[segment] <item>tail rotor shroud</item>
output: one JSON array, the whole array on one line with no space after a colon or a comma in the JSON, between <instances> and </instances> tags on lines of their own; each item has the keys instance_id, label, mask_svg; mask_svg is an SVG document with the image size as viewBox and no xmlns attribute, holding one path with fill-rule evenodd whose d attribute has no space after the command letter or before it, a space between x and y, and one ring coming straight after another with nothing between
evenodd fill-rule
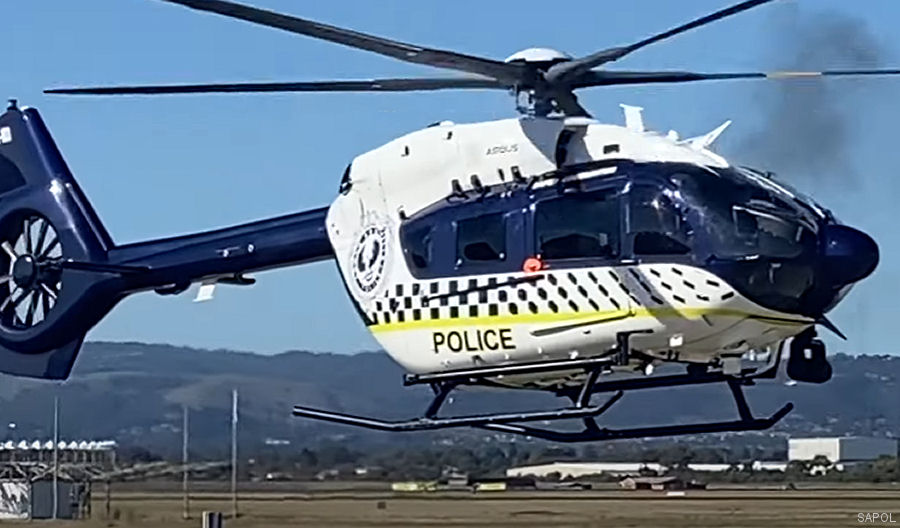
<instances>
[{"instance_id":1,"label":"tail rotor shroud","mask_svg":"<svg viewBox=\"0 0 900 528\"><path fill-rule=\"evenodd\" d=\"M4 286L0 291L0 323L7 327L18 328L30 328L43 322L54 307L62 287L61 274L54 264L62 258L63 250L57 232L45 217L35 214L26 214L20 223L14 224L15 229L12 234L18 231L19 235L13 241L5 240L0 244L3 250L2 258L6 259L8 273L0 278Z\"/></svg>"}]
</instances>

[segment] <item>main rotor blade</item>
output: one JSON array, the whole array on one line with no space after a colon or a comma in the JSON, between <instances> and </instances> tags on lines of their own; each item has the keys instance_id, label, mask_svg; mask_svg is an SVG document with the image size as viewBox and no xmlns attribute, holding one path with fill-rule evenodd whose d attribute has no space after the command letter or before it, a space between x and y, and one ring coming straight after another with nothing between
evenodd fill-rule
<instances>
[{"instance_id":1,"label":"main rotor blade","mask_svg":"<svg viewBox=\"0 0 900 528\"><path fill-rule=\"evenodd\" d=\"M150 95L173 94L297 92L388 92L429 91L449 89L508 89L505 84L489 78L400 78L392 79L306 82L236 83L174 85L93 87L59 88L44 90L49 94L84 95Z\"/></svg>"},{"instance_id":2,"label":"main rotor blade","mask_svg":"<svg viewBox=\"0 0 900 528\"><path fill-rule=\"evenodd\" d=\"M580 74L578 79L572 82L572 89L602 86L672 83L682 83L712 80L732 80L749 79L772 80L808 80L831 77L900 76L900 69L871 69L864 70L793 71L753 72L725 73L705 73L681 71L616 71L594 70Z\"/></svg>"},{"instance_id":3,"label":"main rotor blade","mask_svg":"<svg viewBox=\"0 0 900 528\"><path fill-rule=\"evenodd\" d=\"M427 48L412 44L387 39L313 21L257 8L224 0L161 0L198 10L210 12L286 31L369 51L408 62L478 74L509 82L515 82L522 78L525 70L522 65L514 64L443 50Z\"/></svg>"},{"instance_id":4,"label":"main rotor blade","mask_svg":"<svg viewBox=\"0 0 900 528\"><path fill-rule=\"evenodd\" d=\"M655 35L630 45L606 49L584 57L552 66L546 74L546 79L551 82L563 83L572 79L580 73L587 71L606 63L618 60L631 53L646 46L722 19L774 1L775 0L747 0L745 1L661 33Z\"/></svg>"}]
</instances>

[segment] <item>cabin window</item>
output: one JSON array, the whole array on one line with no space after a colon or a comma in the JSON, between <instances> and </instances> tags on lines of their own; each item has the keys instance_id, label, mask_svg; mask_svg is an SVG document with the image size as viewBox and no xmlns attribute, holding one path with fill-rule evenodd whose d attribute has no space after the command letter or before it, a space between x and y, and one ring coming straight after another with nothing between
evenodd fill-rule
<instances>
[{"instance_id":1,"label":"cabin window","mask_svg":"<svg viewBox=\"0 0 900 528\"><path fill-rule=\"evenodd\" d=\"M505 217L503 213L493 213L457 221L457 264L504 261L506 257L506 234Z\"/></svg>"},{"instance_id":2,"label":"cabin window","mask_svg":"<svg viewBox=\"0 0 900 528\"><path fill-rule=\"evenodd\" d=\"M407 230L405 238L406 244L406 250L409 256L409 260L414 268L421 270L427 269L432 264L433 248L433 227L429 225L424 225Z\"/></svg>"},{"instance_id":3,"label":"cabin window","mask_svg":"<svg viewBox=\"0 0 900 528\"><path fill-rule=\"evenodd\" d=\"M683 223L677 210L669 198L656 188L639 186L632 189L629 194L628 232L632 236L633 252L635 256L671 255L681 255L689 253L690 249L686 243Z\"/></svg>"},{"instance_id":4,"label":"cabin window","mask_svg":"<svg viewBox=\"0 0 900 528\"><path fill-rule=\"evenodd\" d=\"M539 254L545 259L615 258L619 255L620 211L616 192L611 191L566 195L539 202L535 210L535 221L536 241Z\"/></svg>"}]
</instances>

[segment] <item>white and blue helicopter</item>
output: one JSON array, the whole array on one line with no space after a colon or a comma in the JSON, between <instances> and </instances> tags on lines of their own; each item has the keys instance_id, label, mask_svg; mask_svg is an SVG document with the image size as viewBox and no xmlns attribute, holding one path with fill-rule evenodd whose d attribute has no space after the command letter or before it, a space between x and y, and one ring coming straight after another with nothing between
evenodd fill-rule
<instances>
[{"instance_id":1,"label":"white and blue helicopter","mask_svg":"<svg viewBox=\"0 0 900 528\"><path fill-rule=\"evenodd\" d=\"M784 363L789 377L800 382L823 383L832 376L823 343L815 337L818 326L840 333L825 315L878 265L878 246L867 234L840 223L829 210L761 171L733 165L710 148L728 124L691 140L645 130L639 108L625 107L626 127L597 123L579 103L574 92L587 87L738 79L818 82L816 77L898 75L900 70L745 73L702 73L679 71L614 71L598 68L649 45L774 0L749 0L638 42L577 58L549 49L528 49L501 61L403 43L223 0L162 0L171 3L390 56L399 60L463 72L464 76L349 81L59 88L48 93L112 95L194 94L220 92L422 91L448 89L506 89L516 98L519 118L468 124L440 122L355 157L341 179L338 194L330 206L220 230L125 245L114 243L66 166L37 110L11 106L0 119L0 265L7 270L0 293L0 372L58 380L68 376L86 332L125 296L144 291L176 295L201 282L200 296L208 297L216 284L251 285L247 273L334 259L361 318L385 350L408 371L404 384L429 384L436 395L422 416L397 423L297 405L294 415L380 430L411 431L472 427L563 442L767 429L792 410L789 403L765 419L753 416L741 389L759 379L773 378ZM734 421L621 429L602 428L596 419L627 391L722 382L731 387L739 417ZM468 385L549 391L572 401L561 409L465 416L443 416L440 409L453 389ZM545 429L531 424L564 419L582 420L580 431ZM659 365L681 366L676 372L652 374ZM741 359L752 354L769 360L750 366ZM612 393L604 403L591 402L595 393Z\"/></svg>"}]
</instances>

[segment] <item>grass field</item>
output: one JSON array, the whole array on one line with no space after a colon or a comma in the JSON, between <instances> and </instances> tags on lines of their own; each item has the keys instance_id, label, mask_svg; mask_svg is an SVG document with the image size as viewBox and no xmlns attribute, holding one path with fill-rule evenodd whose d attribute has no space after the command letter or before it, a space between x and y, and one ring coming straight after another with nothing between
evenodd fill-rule
<instances>
[{"instance_id":1,"label":"grass field","mask_svg":"<svg viewBox=\"0 0 900 528\"><path fill-rule=\"evenodd\" d=\"M896 527L900 522L900 489L895 486L878 489L789 490L731 489L687 492L684 496L671 496L656 492L603 491L450 493L399 494L373 491L259 492L242 494L239 504L240 518L225 520L226 527L249 528L301 526L306 527L426 527L430 526L473 527L487 526L506 527L541 526L550 528L607 526L624 527L654 526L677 527L834 527L859 525L858 514L862 512L892 512L896 524L876 524ZM199 493L191 499L192 520L183 521L181 496L174 492L114 491L112 498L112 519L106 519L102 494L95 491L93 520L61 524L67 526L96 527L199 527L201 510L230 512L230 503L227 494L212 492Z\"/></svg>"}]
</instances>

